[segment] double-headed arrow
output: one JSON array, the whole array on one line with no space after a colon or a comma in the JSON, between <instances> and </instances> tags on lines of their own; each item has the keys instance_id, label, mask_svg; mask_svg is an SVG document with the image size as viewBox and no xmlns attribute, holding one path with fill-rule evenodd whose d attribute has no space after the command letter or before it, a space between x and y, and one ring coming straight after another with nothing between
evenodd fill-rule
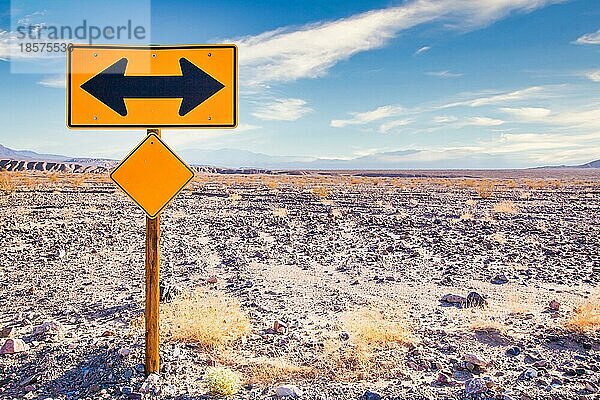
<instances>
[{"instance_id":1,"label":"double-headed arrow","mask_svg":"<svg viewBox=\"0 0 600 400\"><path fill-rule=\"evenodd\" d=\"M176 76L124 76L129 59L124 57L80 86L88 93L122 116L127 116L127 110L124 98L182 98L179 115L184 116L199 105L222 89L224 85L189 61L185 58L179 59L182 75Z\"/></svg>"}]
</instances>

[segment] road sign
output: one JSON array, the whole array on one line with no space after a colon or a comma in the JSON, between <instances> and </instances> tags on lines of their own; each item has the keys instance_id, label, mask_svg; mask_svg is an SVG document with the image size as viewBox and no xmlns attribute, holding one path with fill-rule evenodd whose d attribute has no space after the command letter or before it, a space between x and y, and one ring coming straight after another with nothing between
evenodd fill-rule
<instances>
[{"instance_id":1,"label":"road sign","mask_svg":"<svg viewBox=\"0 0 600 400\"><path fill-rule=\"evenodd\" d=\"M137 204L144 210L149 218L156 218L162 209L190 182L194 175L193 170L188 166L155 134L151 133L124 159L110 175L111 179Z\"/></svg>"},{"instance_id":2,"label":"road sign","mask_svg":"<svg viewBox=\"0 0 600 400\"><path fill-rule=\"evenodd\" d=\"M160 127L179 128L234 128L237 124L237 49L235 45L146 46L126 46L70 45L68 49L67 66L67 126L71 128L114 129Z\"/></svg>"}]
</instances>

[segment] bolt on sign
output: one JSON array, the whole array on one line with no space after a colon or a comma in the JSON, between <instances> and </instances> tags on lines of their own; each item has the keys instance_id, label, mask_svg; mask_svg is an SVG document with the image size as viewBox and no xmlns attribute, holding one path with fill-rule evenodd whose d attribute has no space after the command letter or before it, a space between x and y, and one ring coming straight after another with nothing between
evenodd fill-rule
<instances>
[{"instance_id":1,"label":"bolt on sign","mask_svg":"<svg viewBox=\"0 0 600 400\"><path fill-rule=\"evenodd\" d=\"M67 127L72 128L105 128L118 129L141 128L234 128L237 124L237 47L232 45L151 46L147 47L131 46L69 45L67 56Z\"/></svg>"},{"instance_id":2,"label":"bolt on sign","mask_svg":"<svg viewBox=\"0 0 600 400\"><path fill-rule=\"evenodd\" d=\"M67 127L71 129L126 129L145 128L147 135L142 141L110 174L111 178L146 214L146 248L145 263L146 285L145 323L146 334L145 367L147 374L159 372L159 329L160 213L193 178L193 170L165 144L160 135L160 128L235 128L237 124L238 87L237 82L237 49L236 45L147 46L69 45L67 53Z\"/></svg>"}]
</instances>

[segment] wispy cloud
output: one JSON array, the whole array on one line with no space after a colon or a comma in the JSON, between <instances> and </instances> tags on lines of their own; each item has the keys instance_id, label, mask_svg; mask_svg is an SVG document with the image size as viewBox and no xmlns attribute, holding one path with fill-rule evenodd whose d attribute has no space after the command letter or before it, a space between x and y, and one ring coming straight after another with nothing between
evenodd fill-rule
<instances>
[{"instance_id":1,"label":"wispy cloud","mask_svg":"<svg viewBox=\"0 0 600 400\"><path fill-rule=\"evenodd\" d=\"M585 34L579 37L575 42L576 44L589 45L596 45L600 44L600 28L598 31Z\"/></svg>"},{"instance_id":2,"label":"wispy cloud","mask_svg":"<svg viewBox=\"0 0 600 400\"><path fill-rule=\"evenodd\" d=\"M499 119L495 119L487 117L471 117L466 120L465 125L482 126L497 126L502 125L505 121Z\"/></svg>"},{"instance_id":3,"label":"wispy cloud","mask_svg":"<svg viewBox=\"0 0 600 400\"><path fill-rule=\"evenodd\" d=\"M63 75L55 75L57 76L46 77L39 81L37 83L43 86L53 88L57 88L64 89L66 86L65 76Z\"/></svg>"},{"instance_id":4,"label":"wispy cloud","mask_svg":"<svg viewBox=\"0 0 600 400\"><path fill-rule=\"evenodd\" d=\"M414 54L417 55L424 53L430 50L431 48L431 46L424 46L416 50Z\"/></svg>"},{"instance_id":5,"label":"wispy cloud","mask_svg":"<svg viewBox=\"0 0 600 400\"><path fill-rule=\"evenodd\" d=\"M463 29L471 29L486 25L504 17L513 12L527 12L562 0L512 0L508 1L494 0L469 1L463 0L414 0L399 6L371 11L332 21L320 22L296 28L281 28L254 36L248 36L234 39L240 49L240 65L243 82L248 85L258 85L267 83L292 81L302 78L314 78L324 76L329 69L341 61L349 58L358 53L384 47L401 32L419 25L437 20L444 20L445 26Z\"/></svg>"},{"instance_id":6,"label":"wispy cloud","mask_svg":"<svg viewBox=\"0 0 600 400\"><path fill-rule=\"evenodd\" d=\"M514 91L506 92L502 92L495 94L491 94L487 96L479 97L467 100L449 103L441 106L438 108L445 108L463 106L478 107L487 105L498 104L513 101L518 101L526 99L537 98L546 95L546 88L542 86L534 86Z\"/></svg>"},{"instance_id":7,"label":"wispy cloud","mask_svg":"<svg viewBox=\"0 0 600 400\"><path fill-rule=\"evenodd\" d=\"M381 124L378 129L380 133L386 133L396 128L410 124L413 121L409 119L402 119L398 120L394 120Z\"/></svg>"},{"instance_id":8,"label":"wispy cloud","mask_svg":"<svg viewBox=\"0 0 600 400\"><path fill-rule=\"evenodd\" d=\"M565 126L571 129L576 128L591 128L600 130L600 109L576 110L561 111L555 112L545 108L501 108L501 110L516 117L520 121L540 123L545 124ZM595 133L600 140L600 131Z\"/></svg>"},{"instance_id":9,"label":"wispy cloud","mask_svg":"<svg viewBox=\"0 0 600 400\"><path fill-rule=\"evenodd\" d=\"M593 71L589 71L585 73L585 76L590 80L596 82L600 82L600 70L597 70Z\"/></svg>"},{"instance_id":10,"label":"wispy cloud","mask_svg":"<svg viewBox=\"0 0 600 400\"><path fill-rule=\"evenodd\" d=\"M276 99L271 102L266 104L255 110L251 114L257 118L264 120L293 121L297 120L314 110L307 106L306 100L294 98L286 98L284 99Z\"/></svg>"},{"instance_id":11,"label":"wispy cloud","mask_svg":"<svg viewBox=\"0 0 600 400\"><path fill-rule=\"evenodd\" d=\"M435 71L425 72L425 75L427 75L442 78L454 78L463 76L463 74L461 73L454 73L450 71L446 70L442 71Z\"/></svg>"},{"instance_id":12,"label":"wispy cloud","mask_svg":"<svg viewBox=\"0 0 600 400\"><path fill-rule=\"evenodd\" d=\"M382 106L370 111L362 112L356 112L350 113L353 118L332 120L331 119L330 126L336 128L340 128L352 125L362 125L367 123L402 114L404 111L403 107L396 105L385 105L387 106Z\"/></svg>"}]
</instances>

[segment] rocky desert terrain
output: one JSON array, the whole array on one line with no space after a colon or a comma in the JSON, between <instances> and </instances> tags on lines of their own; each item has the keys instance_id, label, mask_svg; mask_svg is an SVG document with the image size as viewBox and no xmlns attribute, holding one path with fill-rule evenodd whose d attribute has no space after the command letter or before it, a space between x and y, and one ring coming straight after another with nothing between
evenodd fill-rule
<instances>
[{"instance_id":1,"label":"rocky desert terrain","mask_svg":"<svg viewBox=\"0 0 600 400\"><path fill-rule=\"evenodd\" d=\"M0 399L220 399L219 388L233 380L231 399L299 398L320 400L437 399L600 399L600 300L597 289L600 274L600 169L461 174L440 172L418 177L371 177L344 175L200 174L161 215L162 331L160 375L144 375L144 214L101 173L0 172ZM225 378L215 383L214 374Z\"/></svg>"}]
</instances>

